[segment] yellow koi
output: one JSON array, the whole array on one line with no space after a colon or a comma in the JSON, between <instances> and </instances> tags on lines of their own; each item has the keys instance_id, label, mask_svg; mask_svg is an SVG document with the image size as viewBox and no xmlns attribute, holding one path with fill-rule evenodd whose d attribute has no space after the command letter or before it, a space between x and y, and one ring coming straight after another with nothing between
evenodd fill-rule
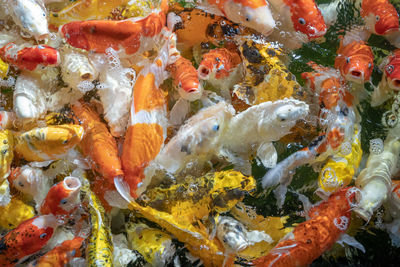
<instances>
[{"instance_id":1,"label":"yellow koi","mask_svg":"<svg viewBox=\"0 0 400 267\"><path fill-rule=\"evenodd\" d=\"M112 240L111 231L108 218L105 213L105 211L98 198L90 189L88 180L83 179L81 190L85 194L85 198L88 205L87 206L90 215L91 229L91 233L88 239L87 247L86 251L87 259L87 265L90 266L109 267L113 266L113 245Z\"/></svg>"},{"instance_id":2,"label":"yellow koi","mask_svg":"<svg viewBox=\"0 0 400 267\"><path fill-rule=\"evenodd\" d=\"M270 101L292 97L302 100L303 92L301 91L301 87L296 80L295 76L289 71L280 58L280 56L283 56L283 51L279 48L275 47L270 43L257 43L247 39L239 48L245 64L246 74L243 82L234 86L234 95L245 102L250 105L258 104L263 102ZM296 95L301 97L296 97Z\"/></svg>"},{"instance_id":3,"label":"yellow koi","mask_svg":"<svg viewBox=\"0 0 400 267\"><path fill-rule=\"evenodd\" d=\"M0 59L0 78L2 79L6 77L8 72L9 66L9 65Z\"/></svg>"},{"instance_id":4,"label":"yellow koi","mask_svg":"<svg viewBox=\"0 0 400 267\"><path fill-rule=\"evenodd\" d=\"M82 140L84 130L82 126L76 125L60 125L56 126L39 127L16 135L15 153L21 157L28 161L39 161L54 160L58 159L67 153L68 150L72 148Z\"/></svg>"},{"instance_id":5,"label":"yellow koi","mask_svg":"<svg viewBox=\"0 0 400 267\"><path fill-rule=\"evenodd\" d=\"M1 130L0 133L0 181L4 179L9 175L10 171L10 167L13 159L13 155L14 139L12 134L11 131L7 130Z\"/></svg>"},{"instance_id":6,"label":"yellow koi","mask_svg":"<svg viewBox=\"0 0 400 267\"><path fill-rule=\"evenodd\" d=\"M130 0L80 0L72 3L64 8L58 12L54 12L50 13L49 20L49 24L57 27L70 22L75 21L93 20L98 19L103 19L111 15L113 10L120 6L126 5Z\"/></svg>"},{"instance_id":7,"label":"yellow koi","mask_svg":"<svg viewBox=\"0 0 400 267\"><path fill-rule=\"evenodd\" d=\"M360 164L362 156L362 152L360 138L360 134L359 127L355 127L356 129L353 138L352 143L348 144L347 148L342 145L342 149L327 161L327 162L319 174L319 186L323 191L328 192L335 192L341 187L347 186L351 181L355 174Z\"/></svg>"},{"instance_id":8,"label":"yellow koi","mask_svg":"<svg viewBox=\"0 0 400 267\"><path fill-rule=\"evenodd\" d=\"M23 222L35 216L35 212L33 207L24 203L24 202L14 196L9 203L5 206L0 206L0 227L7 229L14 229Z\"/></svg>"}]
</instances>

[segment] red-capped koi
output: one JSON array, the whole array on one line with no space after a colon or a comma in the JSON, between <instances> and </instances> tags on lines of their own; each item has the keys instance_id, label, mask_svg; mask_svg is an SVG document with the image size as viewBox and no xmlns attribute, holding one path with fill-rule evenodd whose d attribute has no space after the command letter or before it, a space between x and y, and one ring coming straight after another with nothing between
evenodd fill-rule
<instances>
[{"instance_id":1,"label":"red-capped koi","mask_svg":"<svg viewBox=\"0 0 400 267\"><path fill-rule=\"evenodd\" d=\"M65 215L70 214L76 209L80 202L79 195L81 184L78 178L72 177L68 177L64 178L64 180L52 186L49 191L40 208L40 213L42 214Z\"/></svg>"},{"instance_id":2,"label":"red-capped koi","mask_svg":"<svg viewBox=\"0 0 400 267\"><path fill-rule=\"evenodd\" d=\"M305 34L308 38L310 40L324 36L327 30L327 26L326 25L323 17L314 0L270 0L270 2L273 7L280 15L283 21L286 17L291 19L291 27L294 31L299 32Z\"/></svg>"},{"instance_id":3,"label":"red-capped koi","mask_svg":"<svg viewBox=\"0 0 400 267\"><path fill-rule=\"evenodd\" d=\"M37 260L29 265L27 266L32 267L65 267L68 262L74 258L77 258L82 256L81 248L84 242L84 238L78 236L71 240L67 240L57 246L45 254Z\"/></svg>"},{"instance_id":4,"label":"red-capped koi","mask_svg":"<svg viewBox=\"0 0 400 267\"><path fill-rule=\"evenodd\" d=\"M240 55L235 51L228 50L227 48L217 48L210 51L202 56L202 60L198 68L198 74L200 78L204 80L211 79L221 79L229 77L229 76L242 61Z\"/></svg>"},{"instance_id":5,"label":"red-capped koi","mask_svg":"<svg viewBox=\"0 0 400 267\"><path fill-rule=\"evenodd\" d=\"M364 41L360 40L355 40L349 43L344 43L344 40L341 40L339 49L337 51L338 55L335 60L335 68L337 68L345 78L346 80L362 84L370 80L373 68L373 62L374 56L372 50Z\"/></svg>"},{"instance_id":6,"label":"red-capped koi","mask_svg":"<svg viewBox=\"0 0 400 267\"><path fill-rule=\"evenodd\" d=\"M123 170L125 175L123 179L115 179L115 186L122 196L126 194L136 198L144 191L150 180L145 180L145 169L149 164L157 155L162 147L166 136L166 126L167 122L166 115L166 94L160 88L161 83L167 78L165 72L169 57L169 53L170 39L169 30L165 30L169 33L164 37L167 39L154 62L145 66L140 72L134 85L129 126L126 133L121 158Z\"/></svg>"},{"instance_id":7,"label":"red-capped koi","mask_svg":"<svg viewBox=\"0 0 400 267\"><path fill-rule=\"evenodd\" d=\"M399 30L399 16L396 10L392 4L387 0L362 0L361 7L361 16L364 18L367 28L370 31L378 35L385 35Z\"/></svg>"},{"instance_id":8,"label":"red-capped koi","mask_svg":"<svg viewBox=\"0 0 400 267\"><path fill-rule=\"evenodd\" d=\"M146 17L142 18L132 18L120 21L102 20L76 21L64 24L58 30L65 39L67 43L74 47L98 53L105 53L106 49L110 47L117 51L122 50L123 54L132 55L139 51L145 51L153 47L156 38L161 32L166 23L166 14L168 10L167 0L161 1L161 8L155 11Z\"/></svg>"},{"instance_id":9,"label":"red-capped koi","mask_svg":"<svg viewBox=\"0 0 400 267\"><path fill-rule=\"evenodd\" d=\"M308 213L309 219L299 225L270 251L269 254L252 262L256 266L272 266L276 267L281 266L287 267L292 266L306 266L310 264L324 252L330 249L333 245L345 232L348 228L351 218L351 210L355 196L356 191L352 188L345 188L331 195L327 200L312 208Z\"/></svg>"},{"instance_id":10,"label":"red-capped koi","mask_svg":"<svg viewBox=\"0 0 400 267\"><path fill-rule=\"evenodd\" d=\"M275 22L272 16L269 3L265 0L207 0L208 4L212 6L216 6L223 15L233 22L238 23L247 27L255 30L266 36L272 33L275 26ZM203 8L207 11L209 11L208 7Z\"/></svg>"},{"instance_id":11,"label":"red-capped koi","mask_svg":"<svg viewBox=\"0 0 400 267\"><path fill-rule=\"evenodd\" d=\"M385 67L384 68L384 74L387 80L388 84L388 86L392 89L396 91L400 91L400 49L396 49L390 57L389 55L389 60Z\"/></svg>"},{"instance_id":12,"label":"red-capped koi","mask_svg":"<svg viewBox=\"0 0 400 267\"><path fill-rule=\"evenodd\" d=\"M7 233L0 241L0 266L5 267L9 267L14 266L25 257L33 254L41 250L47 243L52 236L55 230L60 224L54 215L40 215L42 216L37 216L22 223L16 228Z\"/></svg>"},{"instance_id":13,"label":"red-capped koi","mask_svg":"<svg viewBox=\"0 0 400 267\"><path fill-rule=\"evenodd\" d=\"M60 63L60 57L59 53L55 48L45 45L40 45L29 47L20 47L13 43L9 43L1 48L0 49L0 58L6 62L15 66L22 70L27 70L32 71L36 69L40 66L58 66Z\"/></svg>"}]
</instances>

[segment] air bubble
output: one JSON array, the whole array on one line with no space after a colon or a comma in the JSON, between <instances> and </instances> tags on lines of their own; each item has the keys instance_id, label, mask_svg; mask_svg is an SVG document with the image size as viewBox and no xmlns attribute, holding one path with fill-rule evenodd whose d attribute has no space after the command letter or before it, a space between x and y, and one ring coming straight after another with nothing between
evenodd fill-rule
<instances>
[{"instance_id":1,"label":"air bubble","mask_svg":"<svg viewBox=\"0 0 400 267\"><path fill-rule=\"evenodd\" d=\"M85 93L91 90L95 87L92 82L88 81L84 81L80 82L77 86L77 88L83 93Z\"/></svg>"},{"instance_id":2,"label":"air bubble","mask_svg":"<svg viewBox=\"0 0 400 267\"><path fill-rule=\"evenodd\" d=\"M369 150L371 154L373 154L377 155L382 153L383 152L383 148L384 144L383 145L383 140L379 138L375 138L377 139L371 139L370 142L370 146Z\"/></svg>"}]
</instances>

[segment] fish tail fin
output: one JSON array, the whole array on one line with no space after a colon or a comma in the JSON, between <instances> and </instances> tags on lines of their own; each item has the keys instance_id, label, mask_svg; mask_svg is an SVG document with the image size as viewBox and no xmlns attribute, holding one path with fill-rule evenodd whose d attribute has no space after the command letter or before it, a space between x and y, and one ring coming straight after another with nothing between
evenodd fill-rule
<instances>
[{"instance_id":1,"label":"fish tail fin","mask_svg":"<svg viewBox=\"0 0 400 267\"><path fill-rule=\"evenodd\" d=\"M133 202L135 201L133 197L131 196L130 191L130 187L123 178L124 177L115 177L114 180L114 185L118 192L122 197L124 199L129 203Z\"/></svg>"}]
</instances>

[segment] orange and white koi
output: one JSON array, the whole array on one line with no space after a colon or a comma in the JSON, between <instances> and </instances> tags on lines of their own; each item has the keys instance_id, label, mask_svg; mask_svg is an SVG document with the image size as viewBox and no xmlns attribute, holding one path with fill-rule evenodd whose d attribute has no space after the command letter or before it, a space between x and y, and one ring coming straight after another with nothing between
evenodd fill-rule
<instances>
[{"instance_id":1,"label":"orange and white koi","mask_svg":"<svg viewBox=\"0 0 400 267\"><path fill-rule=\"evenodd\" d=\"M42 256L38 260L27 266L32 267L36 266L39 267L63 267L67 265L73 258L77 258L82 256L81 248L85 238L77 236L71 240L67 240L57 246Z\"/></svg>"},{"instance_id":2,"label":"orange and white koi","mask_svg":"<svg viewBox=\"0 0 400 267\"><path fill-rule=\"evenodd\" d=\"M149 181L145 179L145 170L151 161L156 157L163 145L166 135L166 129L167 123L166 114L166 93L161 90L160 85L167 77L165 72L169 58L170 36L167 32L165 43L159 52L158 56L153 63L146 65L140 72L134 85L129 126L125 135L121 159L124 175L123 179L115 179L115 185L118 191L125 190L134 198L140 195L145 189Z\"/></svg>"},{"instance_id":3,"label":"orange and white koi","mask_svg":"<svg viewBox=\"0 0 400 267\"><path fill-rule=\"evenodd\" d=\"M64 178L64 180L52 186L49 191L40 208L40 214L66 215L71 214L77 207L80 203L79 195L81 184L80 180L77 178L69 176L69 177Z\"/></svg>"},{"instance_id":4,"label":"orange and white koi","mask_svg":"<svg viewBox=\"0 0 400 267\"><path fill-rule=\"evenodd\" d=\"M9 111L0 111L0 129L12 129L14 125L13 125L17 118L15 112Z\"/></svg>"},{"instance_id":5,"label":"orange and white koi","mask_svg":"<svg viewBox=\"0 0 400 267\"><path fill-rule=\"evenodd\" d=\"M40 45L29 47L20 47L14 43L8 43L0 49L0 58L6 62L15 66L22 70L27 70L32 71L36 69L40 66L58 66L60 63L60 57L59 53L55 48L45 45Z\"/></svg>"},{"instance_id":6,"label":"orange and white koi","mask_svg":"<svg viewBox=\"0 0 400 267\"><path fill-rule=\"evenodd\" d=\"M354 40L350 42L346 39L342 39L340 43L340 47L337 51L337 56L335 60L335 68L337 68L345 78L346 80L362 84L370 80L373 68L373 64L374 56L372 50L364 41L360 40Z\"/></svg>"},{"instance_id":7,"label":"orange and white koi","mask_svg":"<svg viewBox=\"0 0 400 267\"><path fill-rule=\"evenodd\" d=\"M24 258L41 250L47 243L52 236L55 230L60 224L54 215L40 215L42 216L37 216L22 223L16 228L7 233L0 241L0 266L5 267L9 267L14 266Z\"/></svg>"},{"instance_id":8,"label":"orange and white koi","mask_svg":"<svg viewBox=\"0 0 400 267\"><path fill-rule=\"evenodd\" d=\"M43 0L10 0L6 2L11 15L15 23L19 26L25 31L33 36L38 40L42 40L48 36L49 32L47 20L47 12L44 5Z\"/></svg>"},{"instance_id":9,"label":"orange and white koi","mask_svg":"<svg viewBox=\"0 0 400 267\"><path fill-rule=\"evenodd\" d=\"M233 86L233 85L239 83L243 69L241 64L242 60L238 52L232 49L222 48L218 48L209 51L209 52L202 55L202 60L198 68L198 75L200 79L209 81L208 82L216 88L221 88L222 91L227 91L229 95L229 91Z\"/></svg>"},{"instance_id":10,"label":"orange and white koi","mask_svg":"<svg viewBox=\"0 0 400 267\"><path fill-rule=\"evenodd\" d=\"M67 43L74 47L97 53L105 53L106 49L110 47L117 51L121 50L121 55L130 56L141 51L146 51L152 48L157 41L157 39L166 23L166 13L168 10L167 0L162 0L160 9L156 10L149 15L143 18L132 18L120 21L102 20L76 21L64 24L58 30L65 39Z\"/></svg>"},{"instance_id":11,"label":"orange and white koi","mask_svg":"<svg viewBox=\"0 0 400 267\"><path fill-rule=\"evenodd\" d=\"M280 16L279 18L283 25L283 27L289 27L291 31L295 31L306 35L309 40L310 40L324 36L327 30L327 27L323 18L321 12L318 8L314 0L269 0L273 9L275 9ZM288 17L291 20L286 21Z\"/></svg>"},{"instance_id":12,"label":"orange and white koi","mask_svg":"<svg viewBox=\"0 0 400 267\"><path fill-rule=\"evenodd\" d=\"M363 250L362 245L357 242L354 238L344 234L350 224L351 216L351 209L354 205L353 202L355 198L355 192L354 188L344 188L330 196L327 200L312 208L308 213L308 220L298 225L293 231L285 237L265 256L257 259L253 262L254 266L272 266L276 267L283 266L287 267L292 266L306 266L310 264L324 252L330 249L339 238L345 235L343 242L350 243Z\"/></svg>"},{"instance_id":13,"label":"orange and white koi","mask_svg":"<svg viewBox=\"0 0 400 267\"><path fill-rule=\"evenodd\" d=\"M396 10L389 0L362 0L361 7L361 14L366 24L367 29L373 33L379 35L386 35L399 30L399 16Z\"/></svg>"},{"instance_id":14,"label":"orange and white koi","mask_svg":"<svg viewBox=\"0 0 400 267\"><path fill-rule=\"evenodd\" d=\"M84 130L82 126L76 125L66 125L51 126L35 128L29 131L17 134L15 137L15 152L18 156L23 158L28 161L43 161L59 159L64 156L67 152L82 140Z\"/></svg>"},{"instance_id":15,"label":"orange and white koi","mask_svg":"<svg viewBox=\"0 0 400 267\"><path fill-rule=\"evenodd\" d=\"M371 106L377 106L383 103L387 100L392 97L394 93L400 92L400 49L397 49L391 53L382 63L383 72L384 74L381 81L378 86L374 88L374 91L371 97Z\"/></svg>"},{"instance_id":16,"label":"orange and white koi","mask_svg":"<svg viewBox=\"0 0 400 267\"><path fill-rule=\"evenodd\" d=\"M263 177L262 184L264 188L272 186L280 183L280 187L275 193L279 206L283 204L285 193L286 195L287 186L291 181L290 171L302 165L322 161L337 151L345 140L350 140L353 135L356 116L353 106L353 97L348 90L344 81L337 70L322 67L313 63L308 63L314 68L315 72L303 73L302 77L307 80L308 85L315 93L318 97L318 101L320 108L319 117L321 126L324 131L305 148L294 153L279 163Z\"/></svg>"},{"instance_id":17,"label":"orange and white koi","mask_svg":"<svg viewBox=\"0 0 400 267\"><path fill-rule=\"evenodd\" d=\"M270 8L270 4L265 0L207 0L208 3L204 3L205 5L203 8L208 11L217 15L223 14L227 18L233 22L238 23L247 27L255 30L266 36L268 36L273 30L275 26L275 22L272 16ZM221 12L214 12L210 10L207 4L217 8ZM199 8L202 8L200 5Z\"/></svg>"}]
</instances>

